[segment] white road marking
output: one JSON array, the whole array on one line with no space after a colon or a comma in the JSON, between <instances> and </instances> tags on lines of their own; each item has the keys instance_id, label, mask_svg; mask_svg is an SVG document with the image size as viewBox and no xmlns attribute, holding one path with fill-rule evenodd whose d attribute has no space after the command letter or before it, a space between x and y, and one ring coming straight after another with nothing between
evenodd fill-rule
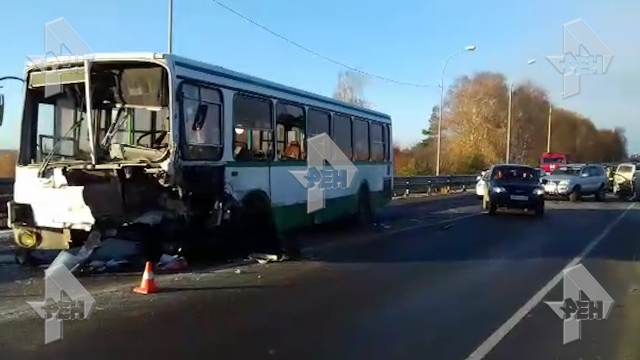
<instances>
[{"instance_id":1,"label":"white road marking","mask_svg":"<svg viewBox=\"0 0 640 360\"><path fill-rule=\"evenodd\" d=\"M519 309L473 352L467 358L467 360L475 360L482 359L542 300L562 279L562 270L556 275L530 299ZM611 231L615 228L629 211L634 207L635 203L628 206L622 214L621 214L604 229L601 234L589 243L586 248L569 263L564 267L567 268L577 265L585 256L589 254L600 241L608 236Z\"/></svg>"}]
</instances>

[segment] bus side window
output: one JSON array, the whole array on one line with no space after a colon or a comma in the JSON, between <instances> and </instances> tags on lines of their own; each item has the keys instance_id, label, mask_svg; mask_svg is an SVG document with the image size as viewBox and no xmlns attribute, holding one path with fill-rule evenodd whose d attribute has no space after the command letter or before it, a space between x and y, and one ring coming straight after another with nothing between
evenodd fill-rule
<instances>
[{"instance_id":1,"label":"bus side window","mask_svg":"<svg viewBox=\"0 0 640 360\"><path fill-rule=\"evenodd\" d=\"M243 94L236 94L234 98L233 111L234 133L234 156L236 160L243 161L268 161L273 159L273 135L272 112L272 104L271 100Z\"/></svg>"},{"instance_id":2,"label":"bus side window","mask_svg":"<svg viewBox=\"0 0 640 360\"><path fill-rule=\"evenodd\" d=\"M189 160L219 160L222 155L222 139L221 135L222 117L222 95L218 90L189 84L184 84L181 92L183 127L185 144L184 149L184 157Z\"/></svg>"},{"instance_id":3,"label":"bus side window","mask_svg":"<svg viewBox=\"0 0 640 360\"><path fill-rule=\"evenodd\" d=\"M385 144L382 125L379 123L372 122L370 126L370 132L371 154L371 159L374 161L385 161Z\"/></svg>"},{"instance_id":4,"label":"bus side window","mask_svg":"<svg viewBox=\"0 0 640 360\"><path fill-rule=\"evenodd\" d=\"M384 139L384 143L385 149L384 160L388 162L391 158L390 153L391 147L390 132L390 128L387 124L383 127L384 133L383 131Z\"/></svg>"},{"instance_id":5,"label":"bus side window","mask_svg":"<svg viewBox=\"0 0 640 360\"><path fill-rule=\"evenodd\" d=\"M325 134L330 135L330 113L323 111L314 109L310 109L308 115L308 120L307 133L309 138L325 133Z\"/></svg>"},{"instance_id":6,"label":"bus side window","mask_svg":"<svg viewBox=\"0 0 640 360\"><path fill-rule=\"evenodd\" d=\"M336 144L346 156L348 158L352 158L353 153L352 146L352 134L351 121L350 117L342 115L335 114L333 120L333 134L332 138Z\"/></svg>"},{"instance_id":7,"label":"bus side window","mask_svg":"<svg viewBox=\"0 0 640 360\"><path fill-rule=\"evenodd\" d=\"M305 127L306 125L304 108L294 105L280 102L276 105L277 141L277 151L279 160L302 160L306 159L305 142Z\"/></svg>"},{"instance_id":8,"label":"bus side window","mask_svg":"<svg viewBox=\"0 0 640 360\"><path fill-rule=\"evenodd\" d=\"M353 123L353 142L354 154L353 159L356 161L368 161L370 157L369 138L369 125L367 121L359 118L354 118Z\"/></svg>"}]
</instances>

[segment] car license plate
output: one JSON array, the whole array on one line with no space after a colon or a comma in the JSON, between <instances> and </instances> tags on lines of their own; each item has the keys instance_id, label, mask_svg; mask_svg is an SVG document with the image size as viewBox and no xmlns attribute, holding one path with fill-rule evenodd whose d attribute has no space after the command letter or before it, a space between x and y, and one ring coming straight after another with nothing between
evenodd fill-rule
<instances>
[{"instance_id":1,"label":"car license plate","mask_svg":"<svg viewBox=\"0 0 640 360\"><path fill-rule=\"evenodd\" d=\"M511 200L522 201L528 201L528 196L516 195L512 195L510 196Z\"/></svg>"}]
</instances>

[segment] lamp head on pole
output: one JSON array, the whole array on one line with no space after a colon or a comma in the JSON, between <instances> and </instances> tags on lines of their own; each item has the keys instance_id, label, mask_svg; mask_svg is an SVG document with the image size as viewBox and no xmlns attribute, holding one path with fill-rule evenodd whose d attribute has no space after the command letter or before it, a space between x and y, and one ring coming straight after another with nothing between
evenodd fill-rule
<instances>
[{"instance_id":1,"label":"lamp head on pole","mask_svg":"<svg viewBox=\"0 0 640 360\"><path fill-rule=\"evenodd\" d=\"M466 51L472 52L477 50L477 46L475 45L469 45L464 48L465 52Z\"/></svg>"}]
</instances>

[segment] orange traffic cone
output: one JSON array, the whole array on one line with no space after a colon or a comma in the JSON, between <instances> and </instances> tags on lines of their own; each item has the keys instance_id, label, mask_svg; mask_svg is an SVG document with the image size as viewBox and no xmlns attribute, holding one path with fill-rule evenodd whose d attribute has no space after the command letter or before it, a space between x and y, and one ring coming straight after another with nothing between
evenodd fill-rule
<instances>
[{"instance_id":1,"label":"orange traffic cone","mask_svg":"<svg viewBox=\"0 0 640 360\"><path fill-rule=\"evenodd\" d=\"M154 279L153 266L153 262L147 261L145 266L145 270L143 274L142 279L140 286L133 289L134 293L145 294L151 294L156 293L160 290L156 285Z\"/></svg>"}]
</instances>

